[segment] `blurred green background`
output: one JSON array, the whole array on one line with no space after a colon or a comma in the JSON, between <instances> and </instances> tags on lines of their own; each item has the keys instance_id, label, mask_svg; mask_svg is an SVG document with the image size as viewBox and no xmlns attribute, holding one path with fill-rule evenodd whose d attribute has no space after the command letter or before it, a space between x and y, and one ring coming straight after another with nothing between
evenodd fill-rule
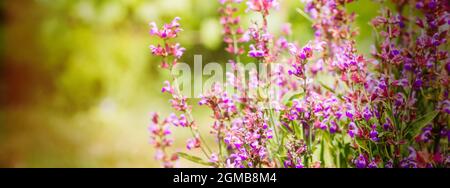
<instances>
[{"instance_id":1,"label":"blurred green background","mask_svg":"<svg viewBox=\"0 0 450 188\"><path fill-rule=\"evenodd\" d=\"M153 159L153 150L149 142L148 126L150 112L158 111L163 115L170 114L169 96L160 92L164 80L168 78L168 74L158 68L158 59L152 58L148 46L156 42L149 34L148 22L155 21L160 25L178 16L182 18L181 23L184 30L180 35L179 42L188 49L182 60L192 64L194 54L203 54L203 62L218 62L225 63L229 56L224 53L218 14L219 3L215 0L13 0L1 2L1 45L0 116L0 167L160 167L159 163ZM282 24L288 21L292 23L294 34L292 39L304 44L312 37L312 30L308 21L294 10L298 7L304 7L299 0L281 0L281 9L271 15L269 22L271 31L279 34ZM361 0L347 7L358 14L356 26L360 28L360 35L357 39L360 52L368 55L372 38L372 31L368 23L377 13L378 5L371 1ZM194 103L194 115L201 129L207 135L209 128L209 111L203 107L197 107ZM188 131L174 130L176 138L175 147L185 151L185 139L189 137ZM243 18L244 25L259 16L253 13L248 13ZM196 165L181 159L177 166L182 167L196 167ZM214 142L213 138L206 136L210 143ZM242 11L246 8L243 2L240 7Z\"/></svg>"}]
</instances>

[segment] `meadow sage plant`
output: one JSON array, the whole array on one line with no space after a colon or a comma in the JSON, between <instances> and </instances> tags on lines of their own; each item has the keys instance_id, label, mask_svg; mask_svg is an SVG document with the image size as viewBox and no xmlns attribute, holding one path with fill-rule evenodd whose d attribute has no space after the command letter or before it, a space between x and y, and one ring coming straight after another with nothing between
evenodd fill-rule
<instances>
[{"instance_id":1,"label":"meadow sage plant","mask_svg":"<svg viewBox=\"0 0 450 188\"><path fill-rule=\"evenodd\" d=\"M186 50L175 40L181 31L180 18L175 18L172 22L159 27L154 22L150 23L151 29L150 33L156 42L150 46L152 54L161 58L161 68L169 70L171 77L170 81L165 81L161 92L171 95L170 103L175 111L162 121L156 113L152 115L150 128L151 140L156 150L156 159L162 161L165 167L173 167L179 157L204 165L214 167L246 168L265 167L308 168L331 167L380 168L411 168L450 167L450 159L448 150L450 113L449 86L450 60L447 40L450 23L449 5L447 1L431 0L402 0L380 1L382 9L372 21L374 36L371 55L367 56L357 51L355 37L359 34L354 26L356 15L347 11L346 6L354 0L303 0L304 9L297 9L300 20L310 22L315 36L304 45L289 40L293 34L288 23L284 24L278 37L269 31L271 24L268 19L272 12L277 11L281 0L247 0L245 12L253 12L261 18L251 22L248 28L243 27L239 14L242 0L219 0L220 22L223 28L223 41L230 58L227 64L232 68L226 72L226 82L216 82L199 96L198 105L210 108L212 120L209 125L198 125L193 118L190 97L182 94L177 77L172 71ZM170 126L182 127L193 136L186 141L186 150L201 150L202 156L194 156L184 152L168 153L172 143ZM217 147L209 147L203 137L215 137ZM197 126L210 126L210 134L202 135ZM255 62L254 66L240 60L247 56Z\"/></svg>"}]
</instances>

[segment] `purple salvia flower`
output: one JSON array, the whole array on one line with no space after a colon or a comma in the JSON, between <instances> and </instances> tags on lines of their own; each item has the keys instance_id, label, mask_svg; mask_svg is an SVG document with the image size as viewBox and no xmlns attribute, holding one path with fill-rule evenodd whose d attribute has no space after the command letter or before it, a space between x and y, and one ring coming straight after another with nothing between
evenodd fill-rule
<instances>
[{"instance_id":1,"label":"purple salvia flower","mask_svg":"<svg viewBox=\"0 0 450 188\"><path fill-rule=\"evenodd\" d=\"M250 10L258 12L263 12L264 14L268 14L269 10L269 9L273 8L277 8L279 5L278 0L248 0L246 4L247 4L248 8L246 11Z\"/></svg>"},{"instance_id":2,"label":"purple salvia flower","mask_svg":"<svg viewBox=\"0 0 450 188\"><path fill-rule=\"evenodd\" d=\"M374 125L376 124L372 125L372 128L370 132L370 136L369 134L371 140L375 142L378 142L379 141L377 129L376 131L376 125Z\"/></svg>"},{"instance_id":3,"label":"purple salvia flower","mask_svg":"<svg viewBox=\"0 0 450 188\"><path fill-rule=\"evenodd\" d=\"M338 128L338 127L335 121L332 121L329 130L330 128L330 133L335 134L333 133L337 133L336 132Z\"/></svg>"},{"instance_id":4,"label":"purple salvia flower","mask_svg":"<svg viewBox=\"0 0 450 188\"><path fill-rule=\"evenodd\" d=\"M350 137L354 138L355 135L358 134L358 128L357 128L355 123L354 122L350 122L348 126L348 133Z\"/></svg>"},{"instance_id":5,"label":"purple salvia flower","mask_svg":"<svg viewBox=\"0 0 450 188\"><path fill-rule=\"evenodd\" d=\"M418 78L414 81L413 87L416 89L420 89L421 88L423 83L422 79Z\"/></svg>"},{"instance_id":6,"label":"purple salvia flower","mask_svg":"<svg viewBox=\"0 0 450 188\"><path fill-rule=\"evenodd\" d=\"M353 113L349 111L346 111L346 117L350 119L351 120L353 120Z\"/></svg>"},{"instance_id":7,"label":"purple salvia flower","mask_svg":"<svg viewBox=\"0 0 450 188\"><path fill-rule=\"evenodd\" d=\"M174 88L171 86L169 81L165 81L164 84L165 85L162 89L161 92L167 92L171 94L175 93L174 92Z\"/></svg>"},{"instance_id":8,"label":"purple salvia flower","mask_svg":"<svg viewBox=\"0 0 450 188\"><path fill-rule=\"evenodd\" d=\"M383 123L383 128L384 130L388 130L392 128L392 121L388 118L386 118L384 125Z\"/></svg>"},{"instance_id":9,"label":"purple salvia flower","mask_svg":"<svg viewBox=\"0 0 450 188\"><path fill-rule=\"evenodd\" d=\"M373 158L372 161L368 164L368 168L378 168L378 166L375 160Z\"/></svg>"},{"instance_id":10,"label":"purple salvia flower","mask_svg":"<svg viewBox=\"0 0 450 188\"><path fill-rule=\"evenodd\" d=\"M363 115L367 122L368 121L371 119L372 115L371 110L370 112L369 107L366 106L363 112Z\"/></svg>"},{"instance_id":11,"label":"purple salvia flower","mask_svg":"<svg viewBox=\"0 0 450 188\"><path fill-rule=\"evenodd\" d=\"M432 126L433 125L429 124L422 129L422 133L416 137L416 141L418 142L422 142L426 143L429 142L432 136Z\"/></svg>"},{"instance_id":12,"label":"purple salvia flower","mask_svg":"<svg viewBox=\"0 0 450 188\"><path fill-rule=\"evenodd\" d=\"M366 168L367 164L367 160L366 157L362 154L360 154L354 161L355 166L358 168Z\"/></svg>"},{"instance_id":13,"label":"purple salvia flower","mask_svg":"<svg viewBox=\"0 0 450 188\"><path fill-rule=\"evenodd\" d=\"M254 45L250 45L250 50L248 54L249 57L258 58L263 57L264 55L264 51L259 49L256 49Z\"/></svg>"},{"instance_id":14,"label":"purple salvia flower","mask_svg":"<svg viewBox=\"0 0 450 188\"><path fill-rule=\"evenodd\" d=\"M388 160L390 161L386 162L385 167L386 168L393 168L393 161L392 160Z\"/></svg>"},{"instance_id":15,"label":"purple salvia flower","mask_svg":"<svg viewBox=\"0 0 450 188\"><path fill-rule=\"evenodd\" d=\"M209 160L210 162L215 163L219 161L218 155L216 153L212 153Z\"/></svg>"},{"instance_id":16,"label":"purple salvia flower","mask_svg":"<svg viewBox=\"0 0 450 188\"><path fill-rule=\"evenodd\" d=\"M189 150L196 148L199 148L200 146L200 141L198 137L194 138L192 138L187 140L186 148Z\"/></svg>"}]
</instances>

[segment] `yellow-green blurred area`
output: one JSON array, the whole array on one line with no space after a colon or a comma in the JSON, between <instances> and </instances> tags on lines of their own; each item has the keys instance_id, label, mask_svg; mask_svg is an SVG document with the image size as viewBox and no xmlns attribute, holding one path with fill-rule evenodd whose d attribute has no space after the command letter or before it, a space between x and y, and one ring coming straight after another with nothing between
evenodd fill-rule
<instances>
[{"instance_id":1,"label":"yellow-green blurred area","mask_svg":"<svg viewBox=\"0 0 450 188\"><path fill-rule=\"evenodd\" d=\"M166 72L158 68L159 60L151 56L148 46L159 42L148 34L150 21L155 21L159 26L179 15L184 30L177 39L187 50L183 58L184 62L192 63L194 54L203 54L203 62L225 62L229 57L224 51L221 36L221 28L217 11L219 4L216 0L11 0L1 2L1 63L0 152L0 167L160 167L159 162L155 161L152 147L149 143L149 135L147 129L151 112L158 111L164 116L170 114L169 95L161 93L162 82L170 77ZM288 21L292 23L294 35L292 39L304 44L312 37L311 23L296 12L294 8L303 7L302 2L295 0L281 0L282 6L269 19L270 29L275 33L280 32L282 24ZM359 13L356 24L360 29L358 47L362 53L368 54L372 40L372 31L368 23L377 13L378 5L370 1L363 0L353 4L348 8ZM213 145L215 140L208 134L211 111L194 104L194 117L208 141ZM174 133L176 140L174 147L181 151L185 150L185 139L190 137L189 131L175 128ZM258 15L251 12L242 17L244 23L248 26L249 20L258 20ZM177 166L182 167L194 167L197 165L181 159ZM245 2L240 6L244 14Z\"/></svg>"}]
</instances>

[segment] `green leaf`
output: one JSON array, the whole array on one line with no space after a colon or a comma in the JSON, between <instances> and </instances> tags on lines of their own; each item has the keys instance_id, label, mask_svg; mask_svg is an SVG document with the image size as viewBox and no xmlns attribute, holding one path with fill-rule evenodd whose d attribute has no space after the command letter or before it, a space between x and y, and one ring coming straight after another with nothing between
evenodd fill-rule
<instances>
[{"instance_id":1,"label":"green leaf","mask_svg":"<svg viewBox=\"0 0 450 188\"><path fill-rule=\"evenodd\" d=\"M325 147L324 140L321 141L320 152L320 160L322 165L325 165Z\"/></svg>"},{"instance_id":2,"label":"green leaf","mask_svg":"<svg viewBox=\"0 0 450 188\"><path fill-rule=\"evenodd\" d=\"M295 125L294 124L293 129L295 129L295 136L298 138L303 138L303 127L300 127L303 125L301 125L297 124L299 125Z\"/></svg>"},{"instance_id":3,"label":"green leaf","mask_svg":"<svg viewBox=\"0 0 450 188\"><path fill-rule=\"evenodd\" d=\"M187 154L182 152L178 152L177 155L181 157L195 163L209 166L213 166L214 164L215 163L205 161L202 159L198 157Z\"/></svg>"},{"instance_id":4,"label":"green leaf","mask_svg":"<svg viewBox=\"0 0 450 188\"><path fill-rule=\"evenodd\" d=\"M275 152L275 156L279 158L284 158L282 159L287 158L287 155L283 155L276 153Z\"/></svg>"},{"instance_id":5,"label":"green leaf","mask_svg":"<svg viewBox=\"0 0 450 188\"><path fill-rule=\"evenodd\" d=\"M409 125L406 133L408 134L406 135L413 136L419 134L420 130L424 127L429 123L433 121L433 119L440 113L437 111L432 111L417 119Z\"/></svg>"},{"instance_id":6,"label":"green leaf","mask_svg":"<svg viewBox=\"0 0 450 188\"><path fill-rule=\"evenodd\" d=\"M337 94L336 91L327 85L320 81L318 81L321 86L328 91L336 95L337 98L343 101L345 100L343 99L341 94Z\"/></svg>"},{"instance_id":7,"label":"green leaf","mask_svg":"<svg viewBox=\"0 0 450 188\"><path fill-rule=\"evenodd\" d=\"M363 142L363 140L359 139L355 139L359 147L360 147L366 151L366 152L370 153L370 151L369 150Z\"/></svg>"},{"instance_id":8,"label":"green leaf","mask_svg":"<svg viewBox=\"0 0 450 188\"><path fill-rule=\"evenodd\" d=\"M391 132L381 132L378 136L379 138L392 136L393 133Z\"/></svg>"},{"instance_id":9,"label":"green leaf","mask_svg":"<svg viewBox=\"0 0 450 188\"><path fill-rule=\"evenodd\" d=\"M305 13L302 9L298 8L296 9L299 14L300 14L305 18L312 23L314 23L314 22L307 13Z\"/></svg>"},{"instance_id":10,"label":"green leaf","mask_svg":"<svg viewBox=\"0 0 450 188\"><path fill-rule=\"evenodd\" d=\"M282 100L283 104L284 104L288 106L292 106L292 101L293 99L302 98L304 97L304 92L299 92L301 93L297 93L292 95L288 95L288 94L284 96Z\"/></svg>"},{"instance_id":11,"label":"green leaf","mask_svg":"<svg viewBox=\"0 0 450 188\"><path fill-rule=\"evenodd\" d=\"M327 90L333 93L335 93L335 89L334 91L332 88L320 81L318 81L320 85L326 89Z\"/></svg>"}]
</instances>

